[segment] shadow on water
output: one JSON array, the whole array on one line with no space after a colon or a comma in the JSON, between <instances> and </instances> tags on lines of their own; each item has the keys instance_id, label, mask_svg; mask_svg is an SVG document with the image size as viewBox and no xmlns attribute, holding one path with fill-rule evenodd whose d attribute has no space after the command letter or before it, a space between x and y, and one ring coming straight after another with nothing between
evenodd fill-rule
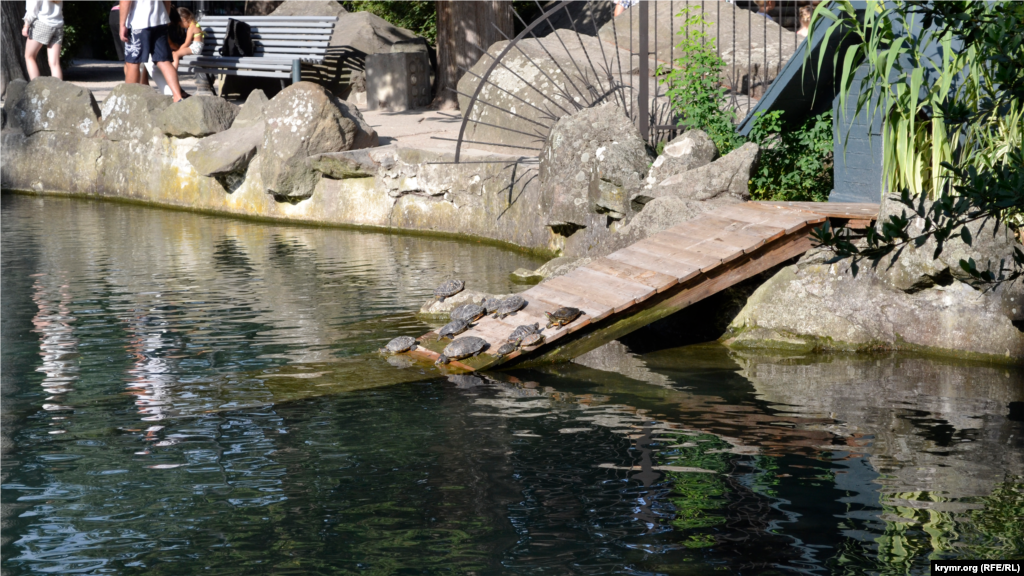
<instances>
[{"instance_id":1,"label":"shadow on water","mask_svg":"<svg viewBox=\"0 0 1024 576\"><path fill-rule=\"evenodd\" d=\"M459 274L491 292L509 291L507 271L533 263L514 253L459 242L263 225L109 204L4 196L2 219L2 567L4 573L231 574L291 573L392 574L702 574L714 570L736 573L927 573L928 558L1024 556L1024 451L1021 416L1024 382L1021 371L906 356L776 356L735 354L716 344L636 349L616 341L569 364L491 374L443 375L433 367L373 352L395 335L423 333L427 327L411 314L444 276Z\"/></svg>"}]
</instances>

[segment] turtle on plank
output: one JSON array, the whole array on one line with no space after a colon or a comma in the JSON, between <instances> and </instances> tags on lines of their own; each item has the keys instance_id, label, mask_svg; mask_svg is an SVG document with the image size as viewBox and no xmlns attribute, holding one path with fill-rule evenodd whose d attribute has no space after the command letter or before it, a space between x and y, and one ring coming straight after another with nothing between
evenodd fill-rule
<instances>
[{"instance_id":1,"label":"turtle on plank","mask_svg":"<svg viewBox=\"0 0 1024 576\"><path fill-rule=\"evenodd\" d=\"M538 322L531 325L520 325L511 333L507 339L508 342L513 343L518 343L531 334L537 333L541 331Z\"/></svg>"},{"instance_id":2,"label":"turtle on plank","mask_svg":"<svg viewBox=\"0 0 1024 576\"><path fill-rule=\"evenodd\" d=\"M495 313L493 314L492 318L503 318L510 315L513 315L527 305L527 301L518 295L512 295L502 301Z\"/></svg>"},{"instance_id":3,"label":"turtle on plank","mask_svg":"<svg viewBox=\"0 0 1024 576\"><path fill-rule=\"evenodd\" d=\"M497 349L496 354L500 356L505 356L517 350L519 347L518 343L512 342L506 342Z\"/></svg>"},{"instance_id":4,"label":"turtle on plank","mask_svg":"<svg viewBox=\"0 0 1024 576\"><path fill-rule=\"evenodd\" d=\"M534 333L529 335L522 340L520 344L521 347L534 347L538 346L544 342L544 336L538 333Z\"/></svg>"},{"instance_id":5,"label":"turtle on plank","mask_svg":"<svg viewBox=\"0 0 1024 576\"><path fill-rule=\"evenodd\" d=\"M572 307L561 307L552 312L545 312L548 322L546 327L557 326L559 327L564 326L572 322L582 314L582 310Z\"/></svg>"},{"instance_id":6,"label":"turtle on plank","mask_svg":"<svg viewBox=\"0 0 1024 576\"><path fill-rule=\"evenodd\" d=\"M417 347L417 342L415 338L408 336L400 336L391 340L385 347L380 350L380 353L385 354L397 354L413 350Z\"/></svg>"},{"instance_id":7,"label":"turtle on plank","mask_svg":"<svg viewBox=\"0 0 1024 576\"><path fill-rule=\"evenodd\" d=\"M456 339L445 348L435 363L441 365L449 363L452 360L458 360L476 355L480 353L488 347L488 343L480 337L469 336Z\"/></svg>"},{"instance_id":8,"label":"turtle on plank","mask_svg":"<svg viewBox=\"0 0 1024 576\"><path fill-rule=\"evenodd\" d=\"M492 314L496 312L501 303L501 299L494 297L486 297L482 305L485 308L486 314Z\"/></svg>"},{"instance_id":9,"label":"turtle on plank","mask_svg":"<svg viewBox=\"0 0 1024 576\"><path fill-rule=\"evenodd\" d=\"M434 290L435 299L441 302L448 298L457 294L462 291L465 287L464 281L456 279L449 279L444 282Z\"/></svg>"},{"instance_id":10,"label":"turtle on plank","mask_svg":"<svg viewBox=\"0 0 1024 576\"><path fill-rule=\"evenodd\" d=\"M460 320L468 322L472 322L482 317L486 314L485 307L470 303L459 306L452 311L450 315L451 321Z\"/></svg>"},{"instance_id":11,"label":"turtle on plank","mask_svg":"<svg viewBox=\"0 0 1024 576\"><path fill-rule=\"evenodd\" d=\"M466 331L471 327L470 323L462 320L453 320L440 329L438 332L439 339L451 338Z\"/></svg>"}]
</instances>

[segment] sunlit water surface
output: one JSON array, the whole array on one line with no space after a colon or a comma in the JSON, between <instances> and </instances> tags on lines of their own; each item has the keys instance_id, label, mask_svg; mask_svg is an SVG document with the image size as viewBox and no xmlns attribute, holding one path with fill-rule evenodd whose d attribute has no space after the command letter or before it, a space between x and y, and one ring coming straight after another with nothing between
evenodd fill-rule
<instances>
[{"instance_id":1,"label":"sunlit water surface","mask_svg":"<svg viewBox=\"0 0 1024 576\"><path fill-rule=\"evenodd\" d=\"M633 354L618 343L573 363L543 370L446 377L428 367L387 361L373 352L390 338L429 329L412 314L444 277L461 276L476 290L507 292L509 271L538 264L526 256L477 243L253 223L113 204L2 195L2 563L3 574L499 574L646 574L926 573L929 558L1023 556L1024 538L1024 378L1016 369L904 357L773 357L736 355L714 344Z\"/></svg>"}]
</instances>

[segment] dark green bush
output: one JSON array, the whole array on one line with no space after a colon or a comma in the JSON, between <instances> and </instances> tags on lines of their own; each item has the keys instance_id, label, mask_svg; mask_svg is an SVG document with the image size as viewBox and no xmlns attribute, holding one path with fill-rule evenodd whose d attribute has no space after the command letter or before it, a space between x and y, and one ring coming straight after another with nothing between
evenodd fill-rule
<instances>
[{"instance_id":1,"label":"dark green bush","mask_svg":"<svg viewBox=\"0 0 1024 576\"><path fill-rule=\"evenodd\" d=\"M756 200L826 201L834 186L833 169L833 131L831 110L809 118L795 130L784 130L780 110L757 116L748 140L758 144L762 149L762 155L757 171L750 181L751 198Z\"/></svg>"}]
</instances>

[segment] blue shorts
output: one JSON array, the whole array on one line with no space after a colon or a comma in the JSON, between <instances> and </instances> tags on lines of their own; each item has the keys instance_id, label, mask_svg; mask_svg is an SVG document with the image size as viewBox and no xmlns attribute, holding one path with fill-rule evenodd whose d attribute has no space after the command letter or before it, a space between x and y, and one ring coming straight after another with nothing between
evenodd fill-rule
<instances>
[{"instance_id":1,"label":"blue shorts","mask_svg":"<svg viewBox=\"0 0 1024 576\"><path fill-rule=\"evenodd\" d=\"M135 64L143 64L151 58L154 63L172 61L171 51L168 42L168 25L162 25L149 28L129 31L129 41L125 43L125 62Z\"/></svg>"}]
</instances>

